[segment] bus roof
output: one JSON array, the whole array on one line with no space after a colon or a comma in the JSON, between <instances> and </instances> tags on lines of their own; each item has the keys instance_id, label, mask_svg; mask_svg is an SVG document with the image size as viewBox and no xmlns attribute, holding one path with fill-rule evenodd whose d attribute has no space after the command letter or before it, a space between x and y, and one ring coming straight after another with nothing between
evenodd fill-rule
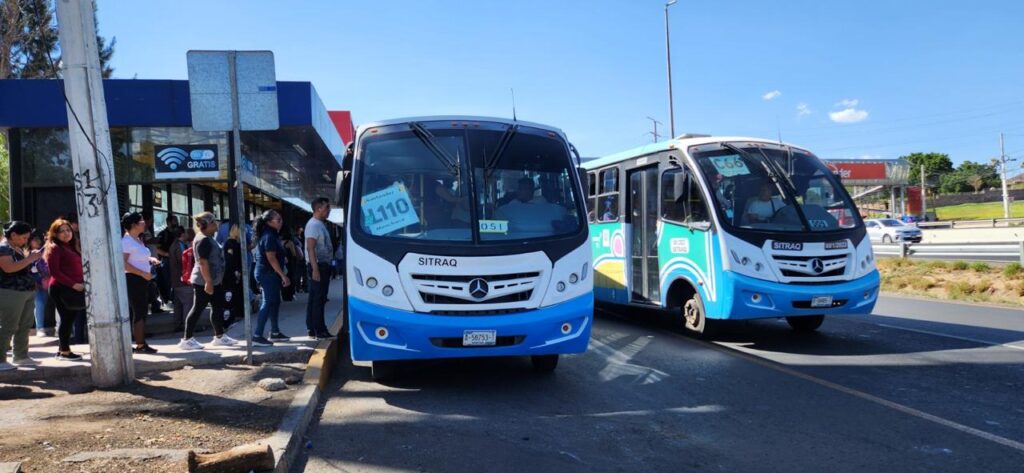
<instances>
[{"instance_id":1,"label":"bus roof","mask_svg":"<svg viewBox=\"0 0 1024 473\"><path fill-rule=\"evenodd\" d=\"M414 122L443 121L473 121L497 123L510 125L515 124L523 125L557 133L564 139L566 139L564 132L560 129L550 126L532 122L505 118L464 115L441 115L437 116L427 116L399 118L376 121L360 125L357 131L357 136L361 135L366 129L383 126Z\"/></svg>"},{"instance_id":2,"label":"bus roof","mask_svg":"<svg viewBox=\"0 0 1024 473\"><path fill-rule=\"evenodd\" d=\"M684 135L674 139L644 145L592 160L583 164L584 168L590 170L603 167L636 157L672 149L684 149L696 145L726 141L759 142L777 144L778 140L737 136L701 136L691 137ZM793 147L803 149L797 145Z\"/></svg>"}]
</instances>

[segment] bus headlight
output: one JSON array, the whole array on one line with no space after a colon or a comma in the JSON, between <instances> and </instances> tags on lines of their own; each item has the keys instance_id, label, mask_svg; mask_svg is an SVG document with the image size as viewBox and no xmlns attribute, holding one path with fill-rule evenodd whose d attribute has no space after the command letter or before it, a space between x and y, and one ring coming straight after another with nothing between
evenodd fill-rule
<instances>
[{"instance_id":1,"label":"bus headlight","mask_svg":"<svg viewBox=\"0 0 1024 473\"><path fill-rule=\"evenodd\" d=\"M559 292L564 292L566 288L566 284L564 282L560 281L559 281L556 286L556 290Z\"/></svg>"},{"instance_id":2,"label":"bus headlight","mask_svg":"<svg viewBox=\"0 0 1024 473\"><path fill-rule=\"evenodd\" d=\"M393 287L389 285L385 285L382 289L382 294L387 297L388 297L392 296L394 292Z\"/></svg>"},{"instance_id":3,"label":"bus headlight","mask_svg":"<svg viewBox=\"0 0 1024 473\"><path fill-rule=\"evenodd\" d=\"M377 287L378 283L377 279L373 277L369 277L371 278L366 279L366 286L372 289L376 287Z\"/></svg>"},{"instance_id":4,"label":"bus headlight","mask_svg":"<svg viewBox=\"0 0 1024 473\"><path fill-rule=\"evenodd\" d=\"M579 281L579 277L574 273L572 273L569 278L569 282L573 284L575 284Z\"/></svg>"},{"instance_id":5,"label":"bus headlight","mask_svg":"<svg viewBox=\"0 0 1024 473\"><path fill-rule=\"evenodd\" d=\"M584 263L583 268L582 266L581 274L580 276L581 280L585 280L587 278L589 270L589 263Z\"/></svg>"}]
</instances>

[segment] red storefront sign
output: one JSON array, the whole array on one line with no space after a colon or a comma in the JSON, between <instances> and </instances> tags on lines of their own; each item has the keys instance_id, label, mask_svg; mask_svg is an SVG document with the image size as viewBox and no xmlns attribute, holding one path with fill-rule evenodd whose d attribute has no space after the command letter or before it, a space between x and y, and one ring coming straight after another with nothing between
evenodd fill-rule
<instances>
[{"instance_id":1,"label":"red storefront sign","mask_svg":"<svg viewBox=\"0 0 1024 473\"><path fill-rule=\"evenodd\" d=\"M886 165L883 163L864 163L842 162L829 162L828 167L843 180L865 181L886 180Z\"/></svg>"}]
</instances>

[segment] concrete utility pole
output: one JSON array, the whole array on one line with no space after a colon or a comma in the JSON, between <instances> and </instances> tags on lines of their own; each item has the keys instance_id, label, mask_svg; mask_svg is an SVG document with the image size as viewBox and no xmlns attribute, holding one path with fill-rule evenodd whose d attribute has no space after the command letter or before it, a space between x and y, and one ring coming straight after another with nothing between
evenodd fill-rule
<instances>
[{"instance_id":1,"label":"concrete utility pole","mask_svg":"<svg viewBox=\"0 0 1024 473\"><path fill-rule=\"evenodd\" d=\"M921 170L920 174L921 180L921 193L922 215L922 220L927 220L926 192L925 181L925 165L921 163Z\"/></svg>"},{"instance_id":2,"label":"concrete utility pole","mask_svg":"<svg viewBox=\"0 0 1024 473\"><path fill-rule=\"evenodd\" d=\"M658 142L659 140L660 134L659 136L657 127L660 122L649 116L645 118L649 119L652 123L653 127L653 132L651 132L653 136L654 142Z\"/></svg>"},{"instance_id":3,"label":"concrete utility pole","mask_svg":"<svg viewBox=\"0 0 1024 473\"><path fill-rule=\"evenodd\" d=\"M114 173L114 167L95 30L93 4L91 0L57 0L56 5L65 93L67 100L69 139L74 175L76 199L80 228L93 383L100 388L133 383L134 367L130 345L126 287Z\"/></svg>"},{"instance_id":4,"label":"concrete utility pole","mask_svg":"<svg viewBox=\"0 0 1024 473\"><path fill-rule=\"evenodd\" d=\"M670 126L670 138L674 138L676 136L675 131L672 80L672 74L669 31L669 7L677 3L677 0L671 0L666 3L664 8L665 16L665 33L666 47L667 69L668 91Z\"/></svg>"},{"instance_id":5,"label":"concrete utility pole","mask_svg":"<svg viewBox=\"0 0 1024 473\"><path fill-rule=\"evenodd\" d=\"M1007 159L1004 146L1004 134L1000 131L1000 156L999 160L1000 164L1003 204L1004 214L1004 218L1008 219L1011 218L1010 213L1010 205L1008 189L1006 169L1007 169Z\"/></svg>"}]
</instances>

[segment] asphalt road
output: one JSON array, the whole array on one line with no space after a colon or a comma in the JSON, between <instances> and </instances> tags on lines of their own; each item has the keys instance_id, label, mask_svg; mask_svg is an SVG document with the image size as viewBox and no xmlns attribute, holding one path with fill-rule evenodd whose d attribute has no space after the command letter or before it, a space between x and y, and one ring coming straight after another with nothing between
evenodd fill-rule
<instances>
[{"instance_id":1,"label":"asphalt road","mask_svg":"<svg viewBox=\"0 0 1024 473\"><path fill-rule=\"evenodd\" d=\"M1022 472L1024 466L1024 311L885 297L872 316L829 318L818 334L796 335L780 320L729 324L713 343L684 337L669 316L638 310L599 311L588 353L564 358L554 375L535 375L527 359L485 359L422 362L404 365L398 382L385 386L369 381L369 370L341 363L310 435L311 446L295 471L510 471L819 471Z\"/></svg>"}]
</instances>

